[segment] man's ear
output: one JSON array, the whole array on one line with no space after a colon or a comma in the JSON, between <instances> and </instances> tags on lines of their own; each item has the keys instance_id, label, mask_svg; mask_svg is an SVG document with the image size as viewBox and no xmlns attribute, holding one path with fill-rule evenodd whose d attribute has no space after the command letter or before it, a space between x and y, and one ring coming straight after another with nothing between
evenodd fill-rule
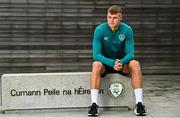
<instances>
[{"instance_id":1,"label":"man's ear","mask_svg":"<svg viewBox=\"0 0 180 118\"><path fill-rule=\"evenodd\" d=\"M120 12L119 17L120 15L120 22L122 19L122 14Z\"/></svg>"}]
</instances>

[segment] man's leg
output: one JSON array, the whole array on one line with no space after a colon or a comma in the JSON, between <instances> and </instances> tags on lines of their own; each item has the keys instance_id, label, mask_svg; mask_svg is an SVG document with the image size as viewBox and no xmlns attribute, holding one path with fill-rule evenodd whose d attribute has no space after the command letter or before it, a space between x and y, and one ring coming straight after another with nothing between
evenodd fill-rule
<instances>
[{"instance_id":1,"label":"man's leg","mask_svg":"<svg viewBox=\"0 0 180 118\"><path fill-rule=\"evenodd\" d=\"M139 62L135 60L130 61L128 64L127 63L124 67L123 70L124 73L130 73L131 75L132 81L131 79L132 83L132 88L133 86L136 102L136 106L140 104L140 106L143 102L143 97L142 99L143 91L143 79L140 66ZM144 113L136 113L136 115L145 115L146 113L145 109L143 110L142 108L142 112ZM144 107L144 105L141 106Z\"/></svg>"},{"instance_id":2,"label":"man's leg","mask_svg":"<svg viewBox=\"0 0 180 118\"><path fill-rule=\"evenodd\" d=\"M88 113L89 116L97 116L98 114L97 108L98 100L98 93L100 88L101 80L101 75L105 72L105 68L103 64L100 62L95 61L94 63L93 61L92 67L91 82L91 107Z\"/></svg>"}]
</instances>

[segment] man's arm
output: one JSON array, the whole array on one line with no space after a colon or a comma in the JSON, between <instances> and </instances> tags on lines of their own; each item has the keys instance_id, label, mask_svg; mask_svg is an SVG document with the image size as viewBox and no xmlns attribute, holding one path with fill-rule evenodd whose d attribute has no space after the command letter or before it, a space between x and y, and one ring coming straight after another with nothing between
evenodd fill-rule
<instances>
[{"instance_id":1,"label":"man's arm","mask_svg":"<svg viewBox=\"0 0 180 118\"><path fill-rule=\"evenodd\" d=\"M103 36L104 31L103 33L100 28L96 28L95 33L94 31L93 46L93 58L95 61L99 61L111 67L114 67L115 61L115 60L107 58L106 57L102 55L102 42L101 42L104 37Z\"/></svg>"},{"instance_id":2,"label":"man's arm","mask_svg":"<svg viewBox=\"0 0 180 118\"><path fill-rule=\"evenodd\" d=\"M126 53L125 57L120 60L120 63L123 65L129 62L134 59L134 37L133 32L131 28L129 28L129 30L126 36L125 45L125 55Z\"/></svg>"}]
</instances>

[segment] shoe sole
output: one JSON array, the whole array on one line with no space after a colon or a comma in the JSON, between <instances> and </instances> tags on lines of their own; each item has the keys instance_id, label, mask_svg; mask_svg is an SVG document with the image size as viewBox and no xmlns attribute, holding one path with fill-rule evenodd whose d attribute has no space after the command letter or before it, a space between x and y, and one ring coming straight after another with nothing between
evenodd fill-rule
<instances>
[{"instance_id":1,"label":"shoe sole","mask_svg":"<svg viewBox=\"0 0 180 118\"><path fill-rule=\"evenodd\" d=\"M97 114L88 114L88 116L93 117L97 117L99 115Z\"/></svg>"},{"instance_id":2,"label":"shoe sole","mask_svg":"<svg viewBox=\"0 0 180 118\"><path fill-rule=\"evenodd\" d=\"M146 116L148 114L144 113L140 113L135 116Z\"/></svg>"},{"instance_id":3,"label":"shoe sole","mask_svg":"<svg viewBox=\"0 0 180 118\"><path fill-rule=\"evenodd\" d=\"M148 114L146 113L138 113L136 112L138 111L134 110L135 115L138 116L146 116Z\"/></svg>"}]
</instances>

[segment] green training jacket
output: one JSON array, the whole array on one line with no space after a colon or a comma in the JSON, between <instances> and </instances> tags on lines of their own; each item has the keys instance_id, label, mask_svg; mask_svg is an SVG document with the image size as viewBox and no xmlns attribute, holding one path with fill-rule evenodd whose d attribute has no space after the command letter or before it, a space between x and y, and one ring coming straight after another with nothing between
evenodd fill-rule
<instances>
[{"instance_id":1,"label":"green training jacket","mask_svg":"<svg viewBox=\"0 0 180 118\"><path fill-rule=\"evenodd\" d=\"M124 65L125 64L129 62L133 59L134 59L134 39L133 32L132 28L128 25L124 23L121 22L119 25L118 29L116 31L112 31L107 22L104 23L96 27L94 34L93 41L93 58L95 61L99 61L106 65L111 66L109 67L114 67L115 61L116 59L120 59L120 63Z\"/></svg>"}]
</instances>

